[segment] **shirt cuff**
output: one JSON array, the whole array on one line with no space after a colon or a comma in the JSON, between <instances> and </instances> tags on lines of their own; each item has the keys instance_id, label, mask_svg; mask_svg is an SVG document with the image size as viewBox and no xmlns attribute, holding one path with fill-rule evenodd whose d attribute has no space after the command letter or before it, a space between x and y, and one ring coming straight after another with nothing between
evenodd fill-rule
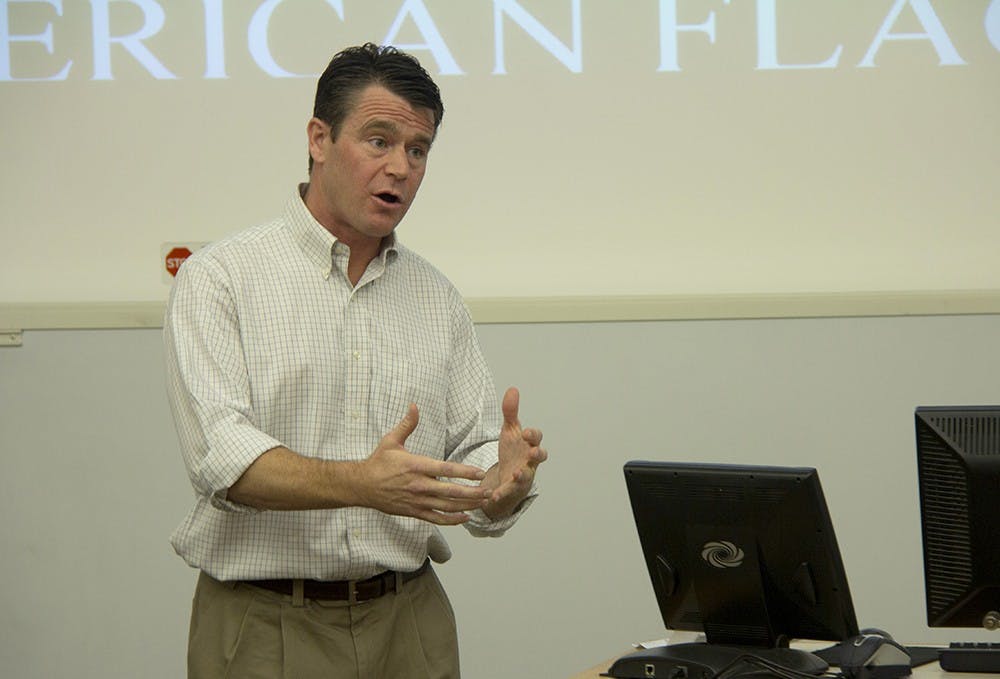
<instances>
[{"instance_id":1,"label":"shirt cuff","mask_svg":"<svg viewBox=\"0 0 1000 679\"><path fill-rule=\"evenodd\" d=\"M463 525L473 537L500 537L511 527L512 527L538 496L537 487L533 484L529 493L521 502L512 514L503 518L494 520L487 516L483 510L479 509L468 512L470 519Z\"/></svg>"},{"instance_id":2,"label":"shirt cuff","mask_svg":"<svg viewBox=\"0 0 1000 679\"><path fill-rule=\"evenodd\" d=\"M232 438L228 439L222 450L218 449L212 451L203 463L202 477L205 487L208 491L208 499L215 508L226 512L247 513L259 513L260 509L229 500L227 496L229 488L241 477L255 460L269 450L279 447L281 443L251 427L240 427Z\"/></svg>"}]
</instances>

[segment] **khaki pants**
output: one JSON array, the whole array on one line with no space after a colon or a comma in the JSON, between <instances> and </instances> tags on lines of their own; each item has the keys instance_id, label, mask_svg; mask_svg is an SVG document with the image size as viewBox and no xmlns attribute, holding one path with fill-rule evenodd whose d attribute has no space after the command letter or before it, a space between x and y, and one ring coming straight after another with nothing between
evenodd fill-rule
<instances>
[{"instance_id":1,"label":"khaki pants","mask_svg":"<svg viewBox=\"0 0 1000 679\"><path fill-rule=\"evenodd\" d=\"M364 603L331 602L306 599L302 606L294 606L291 597L243 584L219 582L201 573L193 601L188 653L188 679L389 679L459 679L459 663L455 617L446 595L432 568L426 573L404 584L402 590Z\"/></svg>"}]
</instances>

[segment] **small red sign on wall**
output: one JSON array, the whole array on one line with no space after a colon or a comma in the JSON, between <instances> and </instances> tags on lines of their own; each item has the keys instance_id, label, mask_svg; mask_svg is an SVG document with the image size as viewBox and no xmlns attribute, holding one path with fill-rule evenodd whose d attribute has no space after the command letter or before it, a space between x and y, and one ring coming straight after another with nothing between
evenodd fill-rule
<instances>
[{"instance_id":1,"label":"small red sign on wall","mask_svg":"<svg viewBox=\"0 0 1000 679\"><path fill-rule=\"evenodd\" d=\"M186 247L175 247L166 254L165 261L165 267L168 273L172 276L176 276L178 270L181 264L192 254L191 250Z\"/></svg>"}]
</instances>

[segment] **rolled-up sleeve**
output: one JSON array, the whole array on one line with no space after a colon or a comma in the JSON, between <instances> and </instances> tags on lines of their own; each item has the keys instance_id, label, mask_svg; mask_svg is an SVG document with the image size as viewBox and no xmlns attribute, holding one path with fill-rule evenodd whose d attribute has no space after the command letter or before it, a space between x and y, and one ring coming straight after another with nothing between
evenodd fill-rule
<instances>
[{"instance_id":1,"label":"rolled-up sleeve","mask_svg":"<svg viewBox=\"0 0 1000 679\"><path fill-rule=\"evenodd\" d=\"M164 323L164 339L168 396L188 476L196 492L209 498L213 505L222 510L247 512L258 510L226 500L227 490L261 454L282 444L255 426L249 380L241 340L238 309L234 299L232 283L220 265L198 252L180 267L167 307Z\"/></svg>"}]
</instances>

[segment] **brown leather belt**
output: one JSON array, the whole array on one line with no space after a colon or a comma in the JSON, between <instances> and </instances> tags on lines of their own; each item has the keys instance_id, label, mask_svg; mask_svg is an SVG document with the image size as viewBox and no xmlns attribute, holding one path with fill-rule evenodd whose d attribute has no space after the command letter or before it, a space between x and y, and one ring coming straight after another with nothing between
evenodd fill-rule
<instances>
[{"instance_id":1,"label":"brown leather belt","mask_svg":"<svg viewBox=\"0 0 1000 679\"><path fill-rule=\"evenodd\" d=\"M378 598L390 592L396 592L397 574L403 583L413 580L428 571L430 567L430 560L426 560L417 571L398 573L394 571L386 571L365 580L335 581L303 580L303 595L305 599L332 601L352 601L362 602ZM263 580L245 580L241 583L286 595L293 595L295 579L265 579Z\"/></svg>"}]
</instances>

